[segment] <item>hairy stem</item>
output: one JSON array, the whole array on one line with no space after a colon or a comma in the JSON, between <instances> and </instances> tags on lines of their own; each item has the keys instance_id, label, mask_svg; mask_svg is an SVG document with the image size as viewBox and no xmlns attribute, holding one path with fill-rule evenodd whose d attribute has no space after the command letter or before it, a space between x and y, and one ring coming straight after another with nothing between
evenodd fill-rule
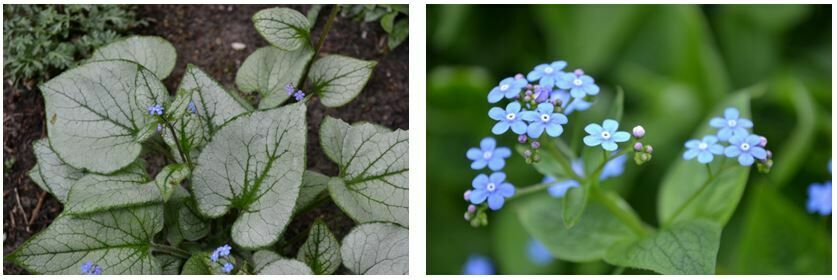
<instances>
[{"instance_id":1,"label":"hairy stem","mask_svg":"<svg viewBox=\"0 0 837 280\"><path fill-rule=\"evenodd\" d=\"M187 163L187 165L190 169L194 168L189 157L185 155L184 150L180 147L181 143L178 138L175 132L175 130L171 123L164 117L162 117L162 119L168 129L169 129L176 144L177 145L175 145L182 160Z\"/></svg>"},{"instance_id":2,"label":"hairy stem","mask_svg":"<svg viewBox=\"0 0 837 280\"><path fill-rule=\"evenodd\" d=\"M184 259L188 259L191 255L186 251L175 247L159 244L152 244L152 248L150 248L154 251L160 252Z\"/></svg>"}]
</instances>

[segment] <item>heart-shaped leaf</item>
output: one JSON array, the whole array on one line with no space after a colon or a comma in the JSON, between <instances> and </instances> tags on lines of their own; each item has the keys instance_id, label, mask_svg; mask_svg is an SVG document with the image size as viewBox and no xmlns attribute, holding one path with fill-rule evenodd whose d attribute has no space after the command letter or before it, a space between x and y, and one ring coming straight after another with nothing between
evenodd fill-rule
<instances>
[{"instance_id":1,"label":"heart-shaped leaf","mask_svg":"<svg viewBox=\"0 0 837 280\"><path fill-rule=\"evenodd\" d=\"M409 32L409 20L405 18L397 21L392 28L392 32L389 32L387 43L388 48L391 50L395 49L397 47L407 39Z\"/></svg>"},{"instance_id":2,"label":"heart-shaped leaf","mask_svg":"<svg viewBox=\"0 0 837 280\"><path fill-rule=\"evenodd\" d=\"M408 230L400 226L387 223L371 223L358 225L343 239L341 250L343 265L356 274L377 274L392 275L408 273Z\"/></svg>"},{"instance_id":3,"label":"heart-shaped leaf","mask_svg":"<svg viewBox=\"0 0 837 280\"><path fill-rule=\"evenodd\" d=\"M161 267L162 273L164 275L176 275L180 274L181 265L183 264L183 260L177 257L172 256L168 255L157 255L156 258Z\"/></svg>"},{"instance_id":4,"label":"heart-shaped leaf","mask_svg":"<svg viewBox=\"0 0 837 280\"><path fill-rule=\"evenodd\" d=\"M609 249L604 257L606 262L616 265L646 269L665 274L714 274L717 253L719 248L721 230L721 226L715 222L701 219L675 223L670 227L635 240L626 240L619 242Z\"/></svg>"},{"instance_id":5,"label":"heart-shaped leaf","mask_svg":"<svg viewBox=\"0 0 837 280\"><path fill-rule=\"evenodd\" d=\"M201 153L192 181L193 188L199 211L205 216L212 218L222 216L232 207L242 210L240 215L232 227L232 235L233 241L245 248L257 248L267 246L275 242L290 219L298 195L304 169L305 136L304 129L306 125L304 104L295 104L265 111L258 111L239 116L221 128Z\"/></svg>"},{"instance_id":6,"label":"heart-shaped leaf","mask_svg":"<svg viewBox=\"0 0 837 280\"><path fill-rule=\"evenodd\" d=\"M168 201L177 188L179 188L182 181L188 178L191 174L189 168L184 164L171 164L164 167L157 175L155 179L156 186L158 187L159 191L162 195L163 201Z\"/></svg>"},{"instance_id":7,"label":"heart-shaped leaf","mask_svg":"<svg viewBox=\"0 0 837 280\"><path fill-rule=\"evenodd\" d=\"M121 209L88 216L79 216L61 215L47 228L26 242L10 255L5 257L30 272L42 274L81 274L80 266L89 261L101 266L103 274L161 274L160 264L151 254L150 246L154 235L163 228L163 211L160 204L142 207Z\"/></svg>"},{"instance_id":8,"label":"heart-shaped leaf","mask_svg":"<svg viewBox=\"0 0 837 280\"><path fill-rule=\"evenodd\" d=\"M257 252L253 255L254 269L255 274L264 275L309 275L313 274L310 268L302 262L292 259L285 259L275 253L270 251L263 250Z\"/></svg>"},{"instance_id":9,"label":"heart-shaped leaf","mask_svg":"<svg viewBox=\"0 0 837 280\"><path fill-rule=\"evenodd\" d=\"M299 48L304 45L308 44L310 24L307 18L303 15L295 10L287 8L272 8L259 11L252 18L256 29L267 41L278 48L291 51Z\"/></svg>"},{"instance_id":10,"label":"heart-shaped leaf","mask_svg":"<svg viewBox=\"0 0 837 280\"><path fill-rule=\"evenodd\" d=\"M262 98L259 104L260 109L277 107L290 96L285 89L286 85L290 84L297 88L302 87L298 83L302 76L306 66L314 55L312 47L306 46L293 51L287 51L276 47L268 46L258 49L246 59L239 69L236 76L236 84L242 92L259 92Z\"/></svg>"},{"instance_id":11,"label":"heart-shaped leaf","mask_svg":"<svg viewBox=\"0 0 837 280\"><path fill-rule=\"evenodd\" d=\"M191 102L195 105L195 115L199 116L206 127L206 130L209 135L213 135L226 123L237 116L252 110L246 102L242 100L239 96L228 92L216 81L196 66L189 64L180 85L179 84L178 93L185 92L185 95L180 102L175 101L172 105L172 112L186 113L189 112L188 103Z\"/></svg>"},{"instance_id":12,"label":"heart-shaped leaf","mask_svg":"<svg viewBox=\"0 0 837 280\"><path fill-rule=\"evenodd\" d=\"M173 192L171 199L165 203L165 223L166 237L170 244L177 246L184 240L195 241L204 237L209 233L210 227L209 223L199 216L195 207L194 201L188 191L180 186L176 186Z\"/></svg>"},{"instance_id":13,"label":"heart-shaped leaf","mask_svg":"<svg viewBox=\"0 0 837 280\"><path fill-rule=\"evenodd\" d=\"M153 118L148 115L146 108L155 104L163 104L168 95L166 89L153 73L136 63L115 60L88 63L67 71L39 87L44 95L49 136L52 147L64 161L75 167L106 174L120 169L134 162L142 149L140 133Z\"/></svg>"},{"instance_id":14,"label":"heart-shaped leaf","mask_svg":"<svg viewBox=\"0 0 837 280\"><path fill-rule=\"evenodd\" d=\"M29 177L39 186L53 195L62 203L66 203L68 194L73 184L85 175L82 171L67 164L62 160L58 156L49 144L49 140L45 138L35 141L33 145L33 150L38 162L28 173Z\"/></svg>"},{"instance_id":15,"label":"heart-shaped leaf","mask_svg":"<svg viewBox=\"0 0 837 280\"><path fill-rule=\"evenodd\" d=\"M192 255L184 264L181 273L183 275L209 275L211 274L209 262L210 262L209 255L210 254L203 252Z\"/></svg>"},{"instance_id":16,"label":"heart-shaped leaf","mask_svg":"<svg viewBox=\"0 0 837 280\"><path fill-rule=\"evenodd\" d=\"M377 61L366 61L349 57L337 55L330 55L315 61L312 65L308 76L312 83L316 93L320 95L322 104L328 107L338 107L346 104L356 97L361 91L370 77Z\"/></svg>"},{"instance_id":17,"label":"heart-shaped leaf","mask_svg":"<svg viewBox=\"0 0 837 280\"><path fill-rule=\"evenodd\" d=\"M307 241L301 247L298 252L297 259L307 264L315 274L322 275L334 273L340 265L341 261L340 250L340 245L325 223L321 219L317 219L311 229Z\"/></svg>"},{"instance_id":18,"label":"heart-shaped leaf","mask_svg":"<svg viewBox=\"0 0 837 280\"><path fill-rule=\"evenodd\" d=\"M116 41L95 50L89 61L118 60L125 60L137 63L152 71L159 80L165 79L172 71L176 62L176 51L173 45L165 39L155 36L133 36L120 40Z\"/></svg>"},{"instance_id":19,"label":"heart-shaped leaf","mask_svg":"<svg viewBox=\"0 0 837 280\"><path fill-rule=\"evenodd\" d=\"M309 206L317 197L321 193L325 190L330 179L329 177L314 171L306 170L303 175L303 182L300 191L294 210L296 212Z\"/></svg>"},{"instance_id":20,"label":"heart-shaped leaf","mask_svg":"<svg viewBox=\"0 0 837 280\"><path fill-rule=\"evenodd\" d=\"M409 188L408 132L401 130L390 132L382 131L381 127L366 123L352 126L338 119L326 117L321 126L320 139L324 151L329 158L336 162L340 169L340 178L332 178L328 184L329 191L336 204L355 220L361 223L375 221L388 221L408 226L408 196Z\"/></svg>"},{"instance_id":21,"label":"heart-shaped leaf","mask_svg":"<svg viewBox=\"0 0 837 280\"><path fill-rule=\"evenodd\" d=\"M160 190L148 176L144 168L144 164L140 161L116 173L109 175L89 174L77 181L73 186L68 196L64 211L69 214L76 215L98 212L116 208L121 208L163 201Z\"/></svg>"}]
</instances>

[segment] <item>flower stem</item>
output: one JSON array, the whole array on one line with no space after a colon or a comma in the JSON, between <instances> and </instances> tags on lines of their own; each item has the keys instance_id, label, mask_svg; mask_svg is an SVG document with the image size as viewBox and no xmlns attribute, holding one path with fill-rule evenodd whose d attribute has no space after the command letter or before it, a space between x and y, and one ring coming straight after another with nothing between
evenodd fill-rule
<instances>
[{"instance_id":1,"label":"flower stem","mask_svg":"<svg viewBox=\"0 0 837 280\"><path fill-rule=\"evenodd\" d=\"M152 244L152 250L168 254L177 257L181 258L186 259L190 258L191 254L188 252L184 250L175 247L159 244Z\"/></svg>"},{"instance_id":2,"label":"flower stem","mask_svg":"<svg viewBox=\"0 0 837 280\"><path fill-rule=\"evenodd\" d=\"M514 195L513 196L506 199L507 202L523 196L524 196L544 190L548 188L552 185L554 184L554 182L550 182L548 183L541 183L532 185L518 189Z\"/></svg>"},{"instance_id":3,"label":"flower stem","mask_svg":"<svg viewBox=\"0 0 837 280\"><path fill-rule=\"evenodd\" d=\"M181 143L178 138L173 127L169 121L165 117L161 117L166 126L169 129L176 144L177 149L180 156L184 163L185 162L186 162L189 169L193 169L193 166L189 157L185 155L183 150L180 145L181 145Z\"/></svg>"},{"instance_id":4,"label":"flower stem","mask_svg":"<svg viewBox=\"0 0 837 280\"><path fill-rule=\"evenodd\" d=\"M340 7L336 4L334 4L331 9L330 13L318 39L318 41L315 46L314 53L311 60L309 60L302 75L301 74L300 79L297 84L297 88L301 88L306 79L314 60L316 59L325 41L329 31L333 22L336 17Z\"/></svg>"}]
</instances>

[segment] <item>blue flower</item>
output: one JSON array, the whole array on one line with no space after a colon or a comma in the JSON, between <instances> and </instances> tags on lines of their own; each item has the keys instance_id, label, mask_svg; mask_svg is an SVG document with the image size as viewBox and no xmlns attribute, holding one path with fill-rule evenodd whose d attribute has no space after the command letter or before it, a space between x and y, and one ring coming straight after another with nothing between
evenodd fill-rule
<instances>
[{"instance_id":1,"label":"blue flower","mask_svg":"<svg viewBox=\"0 0 837 280\"><path fill-rule=\"evenodd\" d=\"M147 108L149 115L163 115L163 109L162 105L158 104L152 106L148 106Z\"/></svg>"},{"instance_id":2,"label":"blue flower","mask_svg":"<svg viewBox=\"0 0 837 280\"><path fill-rule=\"evenodd\" d=\"M296 101L300 101L305 97L305 93L300 90L297 91L297 92L293 94L293 98L294 97Z\"/></svg>"},{"instance_id":3,"label":"blue flower","mask_svg":"<svg viewBox=\"0 0 837 280\"><path fill-rule=\"evenodd\" d=\"M505 182L506 176L504 172L496 172L488 176L482 174L478 175L472 182L473 190L470 195L470 201L474 204L481 204L487 200L489 208L496 211L502 208L505 198L511 197L515 193L515 189L512 184Z\"/></svg>"},{"instance_id":4,"label":"blue flower","mask_svg":"<svg viewBox=\"0 0 837 280\"><path fill-rule=\"evenodd\" d=\"M604 180L608 178L615 177L621 175L624 171L624 167L627 160L627 155L622 155L612 159L606 163L599 177L600 181Z\"/></svg>"},{"instance_id":5,"label":"blue flower","mask_svg":"<svg viewBox=\"0 0 837 280\"><path fill-rule=\"evenodd\" d=\"M100 275L102 274L102 270L100 266L94 264L90 261L86 261L88 262L83 263L80 268L82 274L87 275Z\"/></svg>"},{"instance_id":6,"label":"blue flower","mask_svg":"<svg viewBox=\"0 0 837 280\"><path fill-rule=\"evenodd\" d=\"M541 64L536 66L533 71L532 71L527 74L527 78L530 82L539 81L539 85L550 89L554 87L555 83L559 80L562 74L565 73L560 71L568 64L564 61L556 61L549 64Z\"/></svg>"},{"instance_id":7,"label":"blue flower","mask_svg":"<svg viewBox=\"0 0 837 280\"><path fill-rule=\"evenodd\" d=\"M288 83L284 88L286 92L289 96L293 94L295 90L292 84L290 83Z\"/></svg>"},{"instance_id":8,"label":"blue flower","mask_svg":"<svg viewBox=\"0 0 837 280\"><path fill-rule=\"evenodd\" d=\"M514 77L509 77L502 80L499 85L495 87L489 92L488 97L488 103L495 103L501 100L503 97L511 99L518 96L522 88L526 86L527 82L525 79L518 79Z\"/></svg>"},{"instance_id":9,"label":"blue flower","mask_svg":"<svg viewBox=\"0 0 837 280\"><path fill-rule=\"evenodd\" d=\"M833 182L830 181L820 184L815 183L810 185L808 189L808 193L807 208L808 212L813 213L817 213L824 216L826 215L830 215L832 211L832 183Z\"/></svg>"},{"instance_id":10,"label":"blue flower","mask_svg":"<svg viewBox=\"0 0 837 280\"><path fill-rule=\"evenodd\" d=\"M511 152L509 148L505 147L496 147L496 140L490 137L486 137L480 141L480 148L472 148L467 151L466 155L468 159L473 160L471 168L475 170L479 170L487 166L492 170L497 171L501 170L505 164L505 159L511 156Z\"/></svg>"},{"instance_id":11,"label":"blue flower","mask_svg":"<svg viewBox=\"0 0 837 280\"><path fill-rule=\"evenodd\" d=\"M221 269L222 271L223 272L228 274L233 270L234 266L234 265L228 262L223 265Z\"/></svg>"},{"instance_id":12,"label":"blue flower","mask_svg":"<svg viewBox=\"0 0 837 280\"><path fill-rule=\"evenodd\" d=\"M543 183L557 182L546 189L551 196L558 198L564 197L567 191L572 188L579 187L580 183L571 179L561 179L561 181L550 176L545 176L542 182ZM622 155L612 159L606 163L599 177L600 182L601 181L621 175L624 171L624 166L627 160L627 155ZM584 170L584 161L580 158L572 161L571 165L574 173L578 176L583 178L585 177Z\"/></svg>"},{"instance_id":13,"label":"blue flower","mask_svg":"<svg viewBox=\"0 0 837 280\"><path fill-rule=\"evenodd\" d=\"M754 162L754 158L764 160L767 155L766 150L758 145L760 142L760 136L756 135L751 135L744 133L746 134L736 134L729 139L730 146L726 147L725 152L726 157L738 157L738 162L743 166L751 166Z\"/></svg>"},{"instance_id":14,"label":"blue flower","mask_svg":"<svg viewBox=\"0 0 837 280\"><path fill-rule=\"evenodd\" d=\"M548 100L551 94L552 90L553 89L545 87L538 85L533 86L534 91L532 97L535 102L538 103L542 103Z\"/></svg>"},{"instance_id":15,"label":"blue flower","mask_svg":"<svg viewBox=\"0 0 837 280\"><path fill-rule=\"evenodd\" d=\"M617 131L619 124L616 120L606 119L601 126L594 123L585 127L585 131L590 135L583 137L584 144L591 147L601 145L604 150L609 151L614 151L618 149L617 142L627 142L630 138L630 134L623 131Z\"/></svg>"},{"instance_id":16,"label":"blue flower","mask_svg":"<svg viewBox=\"0 0 837 280\"><path fill-rule=\"evenodd\" d=\"M566 179L562 181L558 182L554 177L550 176L545 176L542 183L546 183L557 182L551 185L547 190L550 196L558 198L564 197L566 193L569 189L578 187L581 185L577 181L570 179Z\"/></svg>"},{"instance_id":17,"label":"blue flower","mask_svg":"<svg viewBox=\"0 0 837 280\"><path fill-rule=\"evenodd\" d=\"M227 244L217 248L216 251L218 251L218 252L220 256L226 256L230 255L230 252L232 248Z\"/></svg>"},{"instance_id":18,"label":"blue flower","mask_svg":"<svg viewBox=\"0 0 837 280\"><path fill-rule=\"evenodd\" d=\"M528 111L521 113L521 118L524 120L529 122L527 133L529 137L536 138L540 137L545 129L548 136L557 137L563 133L563 129L562 125L567 123L568 119L565 115L558 113L554 113L554 106L549 103L542 103L537 106L536 111Z\"/></svg>"},{"instance_id":19,"label":"blue flower","mask_svg":"<svg viewBox=\"0 0 837 280\"><path fill-rule=\"evenodd\" d=\"M484 256L472 254L468 259L463 267L462 273L466 275L491 275L495 273L492 261L488 258Z\"/></svg>"},{"instance_id":20,"label":"blue flower","mask_svg":"<svg viewBox=\"0 0 837 280\"><path fill-rule=\"evenodd\" d=\"M195 114L197 113L197 109L193 101L190 101L187 108L191 113Z\"/></svg>"},{"instance_id":21,"label":"blue flower","mask_svg":"<svg viewBox=\"0 0 837 280\"><path fill-rule=\"evenodd\" d=\"M747 119L739 118L739 111L735 108L730 107L725 109L724 114L724 118L717 117L710 120L710 126L720 129L717 134L719 139L722 141L726 141L736 134L748 134L747 129L753 127L752 121Z\"/></svg>"},{"instance_id":22,"label":"blue flower","mask_svg":"<svg viewBox=\"0 0 837 280\"><path fill-rule=\"evenodd\" d=\"M520 116L521 105L517 102L512 102L507 105L505 111L499 107L495 107L490 110L488 115L492 119L498 121L491 130L496 135L500 135L506 132L510 127L513 132L517 134L522 134L526 133L527 126Z\"/></svg>"},{"instance_id":23,"label":"blue flower","mask_svg":"<svg viewBox=\"0 0 837 280\"><path fill-rule=\"evenodd\" d=\"M556 90L551 93L550 97L550 101L554 103L558 100L563 108L563 114L569 115L575 111L584 111L590 108L593 103L586 101L582 98L572 98L569 92L565 90Z\"/></svg>"},{"instance_id":24,"label":"blue flower","mask_svg":"<svg viewBox=\"0 0 837 280\"><path fill-rule=\"evenodd\" d=\"M218 250L216 249L210 256L210 260L213 262L217 262L219 258Z\"/></svg>"},{"instance_id":25,"label":"blue flower","mask_svg":"<svg viewBox=\"0 0 837 280\"><path fill-rule=\"evenodd\" d=\"M554 258L547 248L540 242L532 238L530 238L527 244L527 254L530 260L534 263L541 266L546 265L553 261Z\"/></svg>"},{"instance_id":26,"label":"blue flower","mask_svg":"<svg viewBox=\"0 0 837 280\"><path fill-rule=\"evenodd\" d=\"M559 88L564 89L569 91L572 97L577 98L583 98L588 95L596 95L599 93L600 89L595 83L594 79L587 75L578 75L571 73L564 73L559 79L556 84Z\"/></svg>"},{"instance_id":27,"label":"blue flower","mask_svg":"<svg viewBox=\"0 0 837 280\"><path fill-rule=\"evenodd\" d=\"M706 164L712 161L715 155L720 155L724 154L724 147L717 143L719 138L709 135L700 140L693 139L686 142L685 146L688 150L683 155L684 160L691 160L697 157L698 161L703 164Z\"/></svg>"}]
</instances>

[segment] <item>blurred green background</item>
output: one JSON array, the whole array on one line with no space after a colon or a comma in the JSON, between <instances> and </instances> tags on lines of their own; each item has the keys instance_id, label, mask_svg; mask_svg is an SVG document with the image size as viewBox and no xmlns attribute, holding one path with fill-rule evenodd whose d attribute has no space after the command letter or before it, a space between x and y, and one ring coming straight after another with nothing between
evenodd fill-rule
<instances>
[{"instance_id":1,"label":"blurred green background","mask_svg":"<svg viewBox=\"0 0 837 280\"><path fill-rule=\"evenodd\" d=\"M608 108L608 99L619 85L625 90L625 125L642 122L649 134L644 142L655 146L654 160L640 168L630 162L615 185L646 222L656 226L656 203L659 183L673 161L681 158L682 146L716 102L739 89L758 84L767 89L752 100L754 132L766 136L776 164L768 176L753 171L738 208L723 232L716 272L720 274L831 274L831 218L805 212L808 185L831 180L826 164L831 157L831 7L826 5L544 5L429 5L427 27L428 41L428 150L427 261L429 274L459 274L470 253L491 257L499 274L608 274L615 268L601 262L579 264L558 261L542 266L532 263L526 255L527 234L518 223L513 204L526 201L514 201L498 212L489 213L489 227L473 229L462 219L467 205L461 197L478 171L471 170L464 152L489 134L493 123L486 115L490 107L485 96L502 78L529 71L537 64L566 59L569 65L566 71L581 67L598 82L603 92L590 111L572 115L570 124L586 125L588 117ZM504 169L516 187L537 183L542 178L515 153ZM514 145L514 136L507 134L497 139L504 146ZM625 273L647 273L629 270Z\"/></svg>"}]
</instances>

